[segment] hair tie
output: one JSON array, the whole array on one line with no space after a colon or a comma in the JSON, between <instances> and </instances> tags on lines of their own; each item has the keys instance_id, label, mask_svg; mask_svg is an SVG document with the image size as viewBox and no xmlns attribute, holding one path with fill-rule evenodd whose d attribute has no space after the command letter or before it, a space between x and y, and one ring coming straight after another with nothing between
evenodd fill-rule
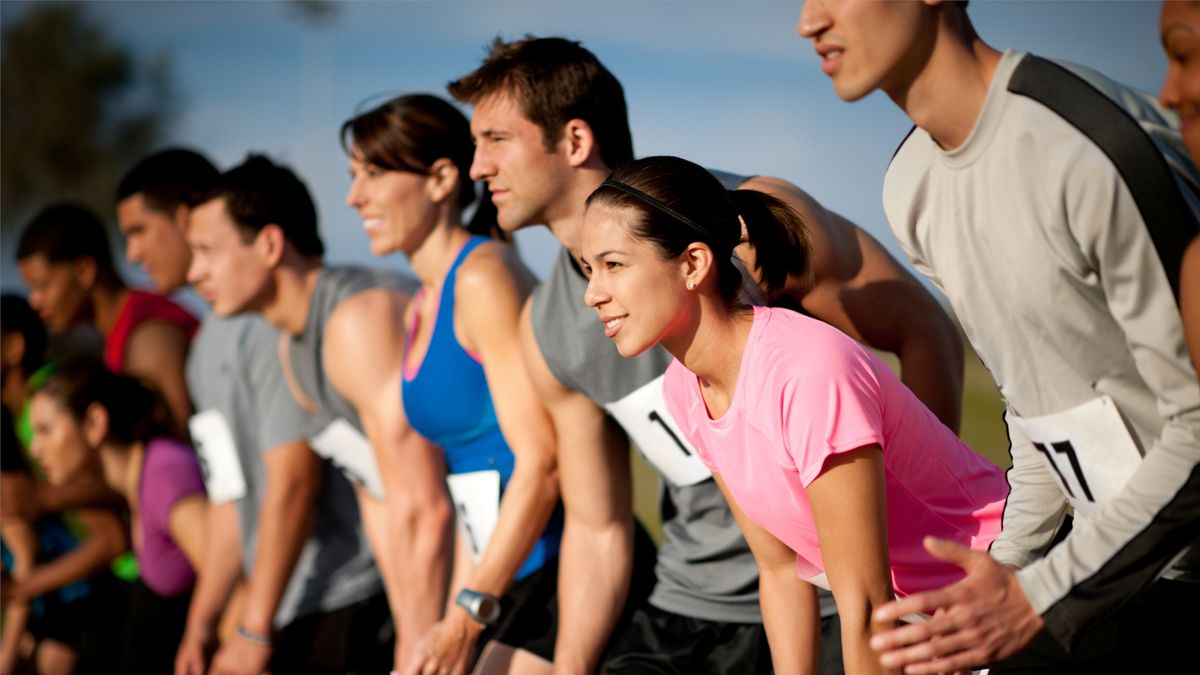
<instances>
[{"instance_id":1,"label":"hair tie","mask_svg":"<svg viewBox=\"0 0 1200 675\"><path fill-rule=\"evenodd\" d=\"M605 180L600 187L611 187L630 195L668 215L691 228L696 232L707 238L712 235L686 216L657 199L636 188L610 178Z\"/></svg>"}]
</instances>

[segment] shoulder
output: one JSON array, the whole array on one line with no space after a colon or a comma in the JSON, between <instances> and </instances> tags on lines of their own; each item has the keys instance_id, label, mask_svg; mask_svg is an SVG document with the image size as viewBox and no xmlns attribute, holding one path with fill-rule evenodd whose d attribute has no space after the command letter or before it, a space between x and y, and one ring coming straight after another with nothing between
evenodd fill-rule
<instances>
[{"instance_id":1,"label":"shoulder","mask_svg":"<svg viewBox=\"0 0 1200 675\"><path fill-rule=\"evenodd\" d=\"M404 308L410 299L410 295L402 291L376 287L359 291L346 298L333 309L329 316L325 330L325 339L350 337L356 334L369 334L379 331L389 332L402 321Z\"/></svg>"},{"instance_id":2,"label":"shoulder","mask_svg":"<svg viewBox=\"0 0 1200 675\"><path fill-rule=\"evenodd\" d=\"M462 262L458 268L455 289L456 294L469 293L490 293L498 283L502 286L526 286L531 285L532 276L512 247L501 242L490 241L478 245Z\"/></svg>"},{"instance_id":3,"label":"shoulder","mask_svg":"<svg viewBox=\"0 0 1200 675\"><path fill-rule=\"evenodd\" d=\"M750 362L760 372L763 381L774 381L777 386L816 390L825 388L830 379L850 371L862 368L865 364L864 348L852 339L832 326L785 308L763 308L762 313L761 330L747 350L752 350Z\"/></svg>"}]
</instances>

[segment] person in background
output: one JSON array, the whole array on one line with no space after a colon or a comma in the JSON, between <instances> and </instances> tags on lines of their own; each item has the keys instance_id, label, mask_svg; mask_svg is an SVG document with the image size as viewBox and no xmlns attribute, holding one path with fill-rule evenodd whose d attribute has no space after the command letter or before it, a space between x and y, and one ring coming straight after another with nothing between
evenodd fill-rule
<instances>
[{"instance_id":1,"label":"person in background","mask_svg":"<svg viewBox=\"0 0 1200 675\"><path fill-rule=\"evenodd\" d=\"M473 151L468 120L448 102L426 94L397 97L346 122L341 129L353 179L346 201L362 218L375 256L403 252L422 282L407 313L402 405L412 427L442 448L460 526L456 569L446 615L424 637L403 673L468 672L480 647L480 672L550 673L557 625L557 557L562 528L561 512L551 521L558 500L554 431L531 383L520 349L517 318L535 280L511 247L488 236L495 228L495 211L485 196L470 226L464 226L462 211L475 200L475 186L469 175Z\"/></svg>"},{"instance_id":2,"label":"person in background","mask_svg":"<svg viewBox=\"0 0 1200 675\"><path fill-rule=\"evenodd\" d=\"M52 376L32 394L32 416L35 433L32 451L44 468L51 482L62 482L86 470L100 470L109 486L123 495L129 505L132 546L138 560L140 579L133 589L121 647L121 673L171 673L186 620L187 607L201 557L205 527L206 501L200 468L191 449L178 441L173 422L157 392L131 377L113 373L96 360L82 358L63 362Z\"/></svg>"}]
</instances>

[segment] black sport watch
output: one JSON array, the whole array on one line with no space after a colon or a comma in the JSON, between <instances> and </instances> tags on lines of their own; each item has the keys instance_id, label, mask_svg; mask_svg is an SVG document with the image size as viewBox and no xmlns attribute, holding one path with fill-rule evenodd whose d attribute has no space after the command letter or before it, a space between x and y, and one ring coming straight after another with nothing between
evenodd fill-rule
<instances>
[{"instance_id":1,"label":"black sport watch","mask_svg":"<svg viewBox=\"0 0 1200 675\"><path fill-rule=\"evenodd\" d=\"M456 604L466 610L473 620L483 625L493 625L498 619L501 612L500 600L493 595L464 588L460 591L455 600Z\"/></svg>"}]
</instances>

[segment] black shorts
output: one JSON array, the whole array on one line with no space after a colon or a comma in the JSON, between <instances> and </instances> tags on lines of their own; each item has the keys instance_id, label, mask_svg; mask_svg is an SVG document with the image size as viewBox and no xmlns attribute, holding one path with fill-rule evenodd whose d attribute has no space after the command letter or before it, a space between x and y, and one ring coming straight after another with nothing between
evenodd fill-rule
<instances>
[{"instance_id":1,"label":"black shorts","mask_svg":"<svg viewBox=\"0 0 1200 675\"><path fill-rule=\"evenodd\" d=\"M160 596L139 580L132 585L121 650L121 673L153 675L173 672L176 653L185 629L191 590L173 598Z\"/></svg>"},{"instance_id":2,"label":"black shorts","mask_svg":"<svg viewBox=\"0 0 1200 675\"><path fill-rule=\"evenodd\" d=\"M1024 651L990 669L993 675L1099 673L1161 673L1194 671L1197 660L1195 649L1197 630L1195 608L1200 605L1200 584L1182 581L1158 580L1085 635L1078 645L1069 652L1063 649L1047 631L1042 631Z\"/></svg>"},{"instance_id":3,"label":"black shorts","mask_svg":"<svg viewBox=\"0 0 1200 675\"><path fill-rule=\"evenodd\" d=\"M499 621L482 632L477 644L481 647L490 641L496 641L511 647L532 653L548 661L553 661L559 614L557 596L558 570L558 556L545 562L542 568L513 584L501 600L501 612Z\"/></svg>"},{"instance_id":4,"label":"black shorts","mask_svg":"<svg viewBox=\"0 0 1200 675\"><path fill-rule=\"evenodd\" d=\"M692 674L769 674L773 670L765 631L761 624L722 623L673 614L648 605L637 609L623 632L614 638L601 671L604 675L635 674L658 675L666 673Z\"/></svg>"},{"instance_id":5,"label":"black shorts","mask_svg":"<svg viewBox=\"0 0 1200 675\"><path fill-rule=\"evenodd\" d=\"M27 629L37 642L52 641L71 647L76 652L76 675L106 674L120 671L121 650L113 647L122 645L130 585L104 572L88 580L90 587L87 595L67 603L55 600L47 604L40 616L30 618Z\"/></svg>"},{"instance_id":6,"label":"black shorts","mask_svg":"<svg viewBox=\"0 0 1200 675\"><path fill-rule=\"evenodd\" d=\"M395 632L385 594L381 592L371 597L339 609L298 617L280 630L274 641L269 671L279 675L304 674L366 674L387 673L393 668Z\"/></svg>"}]
</instances>

